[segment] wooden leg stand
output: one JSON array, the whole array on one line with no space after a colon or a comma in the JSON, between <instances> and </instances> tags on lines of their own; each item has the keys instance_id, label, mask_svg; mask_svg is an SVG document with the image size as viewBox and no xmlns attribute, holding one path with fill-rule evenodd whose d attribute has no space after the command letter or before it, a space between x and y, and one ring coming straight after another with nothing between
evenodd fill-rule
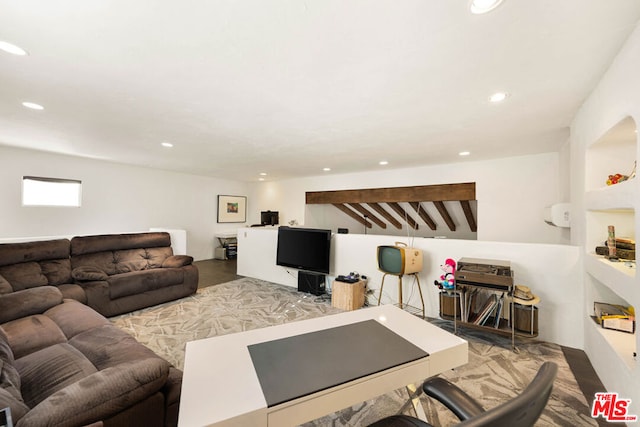
<instances>
[{"instance_id":1,"label":"wooden leg stand","mask_svg":"<svg viewBox=\"0 0 640 427\"><path fill-rule=\"evenodd\" d=\"M421 288L417 272L411 274L415 278L417 285L420 297L422 308L422 317L425 318L426 314L425 309L425 305ZM399 308L403 309L404 307L403 299L402 282L402 275L398 275L398 302ZM388 273L383 274L378 300L378 306L381 302L382 292L383 294L384 281Z\"/></svg>"}]
</instances>

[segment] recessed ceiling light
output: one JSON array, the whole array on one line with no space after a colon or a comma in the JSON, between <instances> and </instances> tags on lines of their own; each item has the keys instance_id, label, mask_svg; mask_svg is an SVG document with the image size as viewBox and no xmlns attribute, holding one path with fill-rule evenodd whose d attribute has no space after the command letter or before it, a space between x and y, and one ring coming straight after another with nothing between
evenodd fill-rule
<instances>
[{"instance_id":1,"label":"recessed ceiling light","mask_svg":"<svg viewBox=\"0 0 640 427\"><path fill-rule=\"evenodd\" d=\"M503 0L472 0L470 4L470 9L471 13L476 14L482 14L487 13L495 9L501 4Z\"/></svg>"},{"instance_id":2,"label":"recessed ceiling light","mask_svg":"<svg viewBox=\"0 0 640 427\"><path fill-rule=\"evenodd\" d=\"M266 172L262 172L258 175L263 176L267 176L267 173Z\"/></svg>"},{"instance_id":3,"label":"recessed ceiling light","mask_svg":"<svg viewBox=\"0 0 640 427\"><path fill-rule=\"evenodd\" d=\"M170 148L173 147L173 144L169 142L163 142L160 144L164 147Z\"/></svg>"},{"instance_id":4,"label":"recessed ceiling light","mask_svg":"<svg viewBox=\"0 0 640 427\"><path fill-rule=\"evenodd\" d=\"M43 110L44 108L42 105L31 102L22 102L22 105L27 108L35 110Z\"/></svg>"},{"instance_id":5,"label":"recessed ceiling light","mask_svg":"<svg viewBox=\"0 0 640 427\"><path fill-rule=\"evenodd\" d=\"M467 156L471 154L469 151L463 151L458 153L460 154L458 155L463 156Z\"/></svg>"},{"instance_id":6,"label":"recessed ceiling light","mask_svg":"<svg viewBox=\"0 0 640 427\"><path fill-rule=\"evenodd\" d=\"M17 46L7 42L1 41L0 42L0 50L16 55L23 56L27 55L27 52L23 49Z\"/></svg>"},{"instance_id":7,"label":"recessed ceiling light","mask_svg":"<svg viewBox=\"0 0 640 427\"><path fill-rule=\"evenodd\" d=\"M379 165L388 165L389 162L385 160L381 161L380 160Z\"/></svg>"},{"instance_id":8,"label":"recessed ceiling light","mask_svg":"<svg viewBox=\"0 0 640 427\"><path fill-rule=\"evenodd\" d=\"M332 170L330 169L332 168L326 167L322 169L324 170L323 171L327 172Z\"/></svg>"},{"instance_id":9,"label":"recessed ceiling light","mask_svg":"<svg viewBox=\"0 0 640 427\"><path fill-rule=\"evenodd\" d=\"M489 101L493 103L496 103L504 101L509 95L507 92L498 92L496 93L495 93L489 97Z\"/></svg>"},{"instance_id":10,"label":"recessed ceiling light","mask_svg":"<svg viewBox=\"0 0 640 427\"><path fill-rule=\"evenodd\" d=\"M265 178L262 178L262 177L257 180L261 181L265 181Z\"/></svg>"}]
</instances>

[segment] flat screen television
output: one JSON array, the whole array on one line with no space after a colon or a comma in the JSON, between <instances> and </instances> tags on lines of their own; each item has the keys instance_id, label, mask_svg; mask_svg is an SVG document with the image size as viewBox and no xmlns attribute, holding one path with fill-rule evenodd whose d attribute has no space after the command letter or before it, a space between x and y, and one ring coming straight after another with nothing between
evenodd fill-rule
<instances>
[{"instance_id":1,"label":"flat screen television","mask_svg":"<svg viewBox=\"0 0 640 427\"><path fill-rule=\"evenodd\" d=\"M261 214L261 225L275 225L279 224L279 212L277 211L262 211Z\"/></svg>"},{"instance_id":2,"label":"flat screen television","mask_svg":"<svg viewBox=\"0 0 640 427\"><path fill-rule=\"evenodd\" d=\"M379 270L387 274L402 276L403 275L417 273L421 271L423 266L423 259L422 250L408 247L400 242L396 242L396 246L377 246L377 258Z\"/></svg>"},{"instance_id":3,"label":"flat screen television","mask_svg":"<svg viewBox=\"0 0 640 427\"><path fill-rule=\"evenodd\" d=\"M329 274L330 266L331 230L290 227L279 227L278 234L276 264L280 266L284 266L321 274Z\"/></svg>"}]
</instances>

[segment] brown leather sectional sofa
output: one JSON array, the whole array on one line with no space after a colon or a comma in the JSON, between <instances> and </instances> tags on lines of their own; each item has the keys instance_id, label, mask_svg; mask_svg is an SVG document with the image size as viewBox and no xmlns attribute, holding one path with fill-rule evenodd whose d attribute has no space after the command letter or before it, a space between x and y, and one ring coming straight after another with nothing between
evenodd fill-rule
<instances>
[{"instance_id":1,"label":"brown leather sectional sofa","mask_svg":"<svg viewBox=\"0 0 640 427\"><path fill-rule=\"evenodd\" d=\"M65 239L0 245L0 408L10 407L15 427L32 426L175 426L177 421L182 373L129 335L114 326L104 317L131 311L193 294L197 288L198 272L189 256L173 256L168 233L137 233L131 234L74 237L71 241Z\"/></svg>"},{"instance_id":2,"label":"brown leather sectional sofa","mask_svg":"<svg viewBox=\"0 0 640 427\"><path fill-rule=\"evenodd\" d=\"M71 298L88 305L107 317L129 312L193 294L197 290L198 278L198 268L192 264L193 258L185 255L173 255L169 233L164 232L139 233L72 237L70 241L66 239L4 244L0 244L0 295L36 287L49 285L58 287L65 298Z\"/></svg>"}]
</instances>

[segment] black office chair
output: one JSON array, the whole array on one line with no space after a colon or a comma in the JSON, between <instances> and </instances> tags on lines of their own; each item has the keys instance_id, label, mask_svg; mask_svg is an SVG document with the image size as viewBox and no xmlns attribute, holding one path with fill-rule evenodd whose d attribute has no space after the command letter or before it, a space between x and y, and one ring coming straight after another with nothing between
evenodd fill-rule
<instances>
[{"instance_id":1,"label":"black office chair","mask_svg":"<svg viewBox=\"0 0 640 427\"><path fill-rule=\"evenodd\" d=\"M445 379L437 377L427 380L423 385L423 391L429 396L439 401L454 413L461 421L460 426L524 427L532 426L540 416L548 401L557 372L557 364L545 361L534 378L521 394L507 402L485 411L479 403L474 400L459 388ZM395 415L373 423L368 427L432 427L431 425L416 418L404 415Z\"/></svg>"}]
</instances>

